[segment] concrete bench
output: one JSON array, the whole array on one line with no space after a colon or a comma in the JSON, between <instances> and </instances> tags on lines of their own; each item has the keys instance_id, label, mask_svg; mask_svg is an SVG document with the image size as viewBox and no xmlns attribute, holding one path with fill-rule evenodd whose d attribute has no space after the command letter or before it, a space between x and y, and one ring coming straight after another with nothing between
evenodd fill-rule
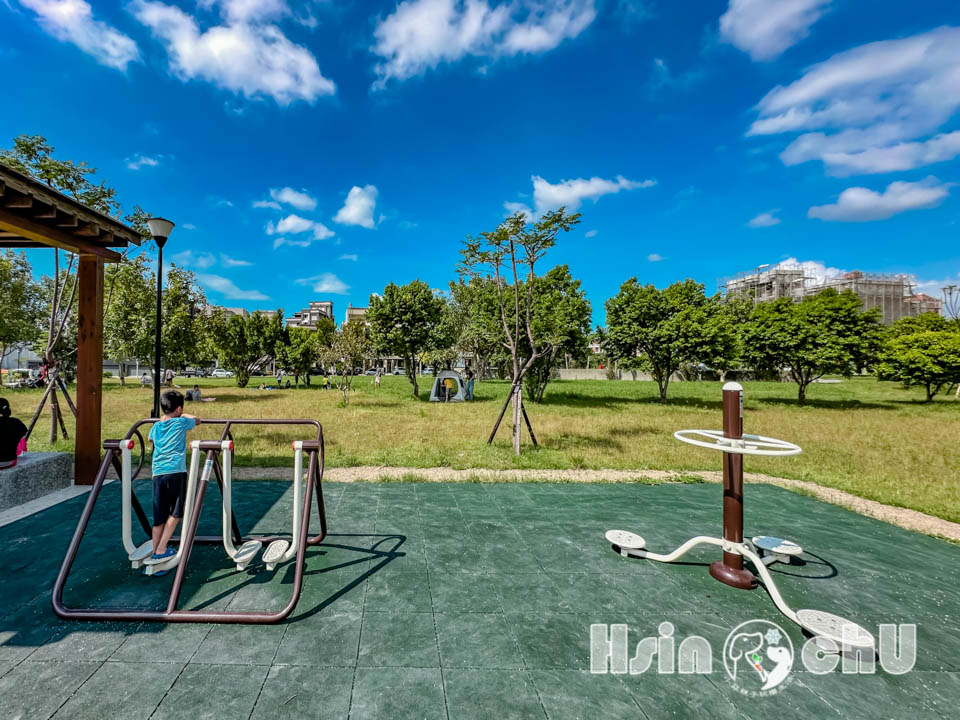
<instances>
[{"instance_id":1,"label":"concrete bench","mask_svg":"<svg viewBox=\"0 0 960 720\"><path fill-rule=\"evenodd\" d=\"M0 470L0 511L8 509L43 496L56 490L72 486L74 474L72 454L64 452L27 452L21 455L16 467Z\"/></svg>"}]
</instances>

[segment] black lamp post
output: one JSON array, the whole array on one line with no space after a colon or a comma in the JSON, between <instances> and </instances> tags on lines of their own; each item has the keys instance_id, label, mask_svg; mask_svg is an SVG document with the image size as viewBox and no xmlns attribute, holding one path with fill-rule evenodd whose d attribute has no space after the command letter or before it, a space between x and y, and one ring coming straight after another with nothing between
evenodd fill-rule
<instances>
[{"instance_id":1,"label":"black lamp post","mask_svg":"<svg viewBox=\"0 0 960 720\"><path fill-rule=\"evenodd\" d=\"M162 276L162 256L164 246L175 223L162 218L149 218L148 225L152 235L157 244L159 250L158 255L157 284L156 313L155 357L154 386L154 401L151 417L160 418L161 332Z\"/></svg>"}]
</instances>

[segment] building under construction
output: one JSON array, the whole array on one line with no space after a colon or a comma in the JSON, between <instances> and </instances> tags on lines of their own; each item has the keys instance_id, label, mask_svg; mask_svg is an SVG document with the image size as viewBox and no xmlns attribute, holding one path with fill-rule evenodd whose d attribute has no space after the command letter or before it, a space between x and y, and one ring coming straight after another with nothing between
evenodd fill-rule
<instances>
[{"instance_id":1,"label":"building under construction","mask_svg":"<svg viewBox=\"0 0 960 720\"><path fill-rule=\"evenodd\" d=\"M941 313L941 301L928 295L915 293L912 278L904 274L883 274L854 271L832 276L817 277L806 273L800 264L761 265L754 271L741 273L720 283L725 295L747 295L758 303L789 297L798 302L804 298L818 293L827 288L832 288L839 292L850 290L861 300L864 309L879 308L882 314L881 323L889 325L904 317L915 316L928 312Z\"/></svg>"}]
</instances>

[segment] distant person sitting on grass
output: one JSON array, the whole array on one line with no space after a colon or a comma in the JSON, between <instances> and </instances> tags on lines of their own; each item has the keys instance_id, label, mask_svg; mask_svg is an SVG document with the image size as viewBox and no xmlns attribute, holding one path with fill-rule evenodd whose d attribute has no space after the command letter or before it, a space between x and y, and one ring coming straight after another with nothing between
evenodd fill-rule
<instances>
[{"instance_id":1,"label":"distant person sitting on grass","mask_svg":"<svg viewBox=\"0 0 960 720\"><path fill-rule=\"evenodd\" d=\"M8 401L4 398L0 398L0 469L14 467L17 463L19 455L27 449L25 439L27 432L27 428L20 420L11 416L11 409Z\"/></svg>"},{"instance_id":2,"label":"distant person sitting on grass","mask_svg":"<svg viewBox=\"0 0 960 720\"><path fill-rule=\"evenodd\" d=\"M163 392L160 403L163 414L160 420L153 425L148 436L153 445L152 471L153 475L153 519L152 538L154 559L168 559L176 553L168 544L183 513L187 477L186 466L186 433L197 426L200 421L197 417L183 414L184 396L176 390ZM157 576L165 575L167 571L160 571L153 574Z\"/></svg>"},{"instance_id":3,"label":"distant person sitting on grass","mask_svg":"<svg viewBox=\"0 0 960 720\"><path fill-rule=\"evenodd\" d=\"M187 401L195 401L199 402L202 398L202 394L199 386L195 384L192 389L188 390L187 389L186 398Z\"/></svg>"}]
</instances>

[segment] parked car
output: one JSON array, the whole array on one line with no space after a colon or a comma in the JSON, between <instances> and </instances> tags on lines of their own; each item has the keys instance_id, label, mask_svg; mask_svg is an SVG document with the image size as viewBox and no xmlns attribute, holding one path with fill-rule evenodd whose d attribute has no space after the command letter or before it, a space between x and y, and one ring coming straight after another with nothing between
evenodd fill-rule
<instances>
[{"instance_id":1,"label":"parked car","mask_svg":"<svg viewBox=\"0 0 960 720\"><path fill-rule=\"evenodd\" d=\"M432 366L426 366L422 368L421 374L424 375L429 375L433 374L434 370Z\"/></svg>"},{"instance_id":2,"label":"parked car","mask_svg":"<svg viewBox=\"0 0 960 720\"><path fill-rule=\"evenodd\" d=\"M183 370L179 375L186 377L196 377L201 378L205 377L205 370L189 367Z\"/></svg>"},{"instance_id":3,"label":"parked car","mask_svg":"<svg viewBox=\"0 0 960 720\"><path fill-rule=\"evenodd\" d=\"M234 376L234 372L221 368L215 368L211 373L211 377L216 378L229 378Z\"/></svg>"},{"instance_id":4,"label":"parked car","mask_svg":"<svg viewBox=\"0 0 960 720\"><path fill-rule=\"evenodd\" d=\"M369 376L375 376L377 373L376 369L371 368L364 372L364 375Z\"/></svg>"},{"instance_id":5,"label":"parked car","mask_svg":"<svg viewBox=\"0 0 960 720\"><path fill-rule=\"evenodd\" d=\"M403 368L398 367L393 370L392 374L395 375L405 375L406 373L405 369Z\"/></svg>"}]
</instances>

